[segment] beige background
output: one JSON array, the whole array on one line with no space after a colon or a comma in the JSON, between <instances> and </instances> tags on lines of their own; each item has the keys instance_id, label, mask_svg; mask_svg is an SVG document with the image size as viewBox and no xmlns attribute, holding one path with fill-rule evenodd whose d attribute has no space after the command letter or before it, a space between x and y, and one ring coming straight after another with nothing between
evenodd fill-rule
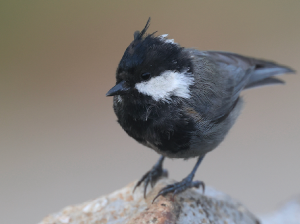
<instances>
[{"instance_id":1,"label":"beige background","mask_svg":"<svg viewBox=\"0 0 300 224\"><path fill-rule=\"evenodd\" d=\"M105 93L115 84L115 71L124 51L133 38L133 32L144 27L148 17L152 17L149 32L167 33L183 46L206 50L217 50L230 51L250 56L273 60L300 70L300 0L282 1L122 1L57 1L1 1L0 6L0 192L0 223L10 224L23 223L36 223L48 214L57 211L67 205L85 201L113 191L140 177L157 161L158 155L153 151L138 144L124 133L117 123L112 108L112 98L106 98ZM300 73L282 77L286 85L251 90L243 93L246 103L243 113L223 144L213 152L209 153L198 171L196 177L239 200L255 213L260 214L273 210L280 202L300 193L300 118ZM196 161L167 160L165 165L173 179L180 180L190 172L195 162Z\"/></svg>"}]
</instances>

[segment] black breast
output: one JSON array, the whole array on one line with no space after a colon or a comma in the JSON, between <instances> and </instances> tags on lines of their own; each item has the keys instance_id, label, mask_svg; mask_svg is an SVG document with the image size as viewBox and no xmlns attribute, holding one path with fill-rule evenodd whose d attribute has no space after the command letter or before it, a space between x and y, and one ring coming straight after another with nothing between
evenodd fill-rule
<instances>
[{"instance_id":1,"label":"black breast","mask_svg":"<svg viewBox=\"0 0 300 224\"><path fill-rule=\"evenodd\" d=\"M154 106L142 106L138 104L133 105L125 104L114 105L115 112L118 118L118 121L127 134L132 137L137 141L145 145L151 145L156 147L167 154L175 154L184 150L188 150L190 146L190 141L196 130L196 127L193 119L181 111L182 106L178 103L177 105L164 103L158 103Z\"/></svg>"}]
</instances>

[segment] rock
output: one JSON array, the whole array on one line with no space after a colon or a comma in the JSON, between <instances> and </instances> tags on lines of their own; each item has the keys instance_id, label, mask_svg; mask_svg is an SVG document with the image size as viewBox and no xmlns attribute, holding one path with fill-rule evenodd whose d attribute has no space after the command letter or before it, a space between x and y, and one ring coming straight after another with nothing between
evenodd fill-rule
<instances>
[{"instance_id":1,"label":"rock","mask_svg":"<svg viewBox=\"0 0 300 224\"><path fill-rule=\"evenodd\" d=\"M67 207L57 213L47 216L40 224L76 224L80 223L89 224L137 224L135 223L144 224L198 224L202 223L227 224L259 224L258 219L252 214L241 204L227 195L217 191L212 188L207 187L204 195L200 189L190 189L172 198L171 193L165 197L159 196L152 205L152 201L160 189L169 184L175 181L165 178L158 181L153 189L148 186L147 199L143 198L143 187L137 188L134 194L132 193L135 182L123 188L108 195L77 205Z\"/></svg>"}]
</instances>

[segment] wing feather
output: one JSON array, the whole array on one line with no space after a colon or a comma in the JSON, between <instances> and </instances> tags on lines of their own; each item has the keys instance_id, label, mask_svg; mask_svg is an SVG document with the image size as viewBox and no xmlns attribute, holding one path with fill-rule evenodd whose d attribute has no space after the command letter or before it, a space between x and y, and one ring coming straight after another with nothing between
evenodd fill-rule
<instances>
[{"instance_id":1,"label":"wing feather","mask_svg":"<svg viewBox=\"0 0 300 224\"><path fill-rule=\"evenodd\" d=\"M194 72L196 74L196 86L194 90L195 94L194 96L201 105L197 105L196 108L201 114L205 114L213 121L220 119L230 112L237 101L242 90L248 88L256 87L265 85L282 83L282 81L271 77L273 76L288 73L292 73L295 71L287 67L277 64L273 62L242 56L234 53L214 51L200 51L192 49L185 49L188 50L194 59Z\"/></svg>"}]
</instances>

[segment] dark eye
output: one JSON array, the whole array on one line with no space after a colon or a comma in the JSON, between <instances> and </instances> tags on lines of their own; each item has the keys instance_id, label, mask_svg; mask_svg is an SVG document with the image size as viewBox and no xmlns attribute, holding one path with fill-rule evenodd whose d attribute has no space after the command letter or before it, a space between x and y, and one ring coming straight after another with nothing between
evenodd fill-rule
<instances>
[{"instance_id":1,"label":"dark eye","mask_svg":"<svg viewBox=\"0 0 300 224\"><path fill-rule=\"evenodd\" d=\"M151 74L149 73L144 73L141 75L141 79L144 81L149 80L151 78Z\"/></svg>"}]
</instances>

